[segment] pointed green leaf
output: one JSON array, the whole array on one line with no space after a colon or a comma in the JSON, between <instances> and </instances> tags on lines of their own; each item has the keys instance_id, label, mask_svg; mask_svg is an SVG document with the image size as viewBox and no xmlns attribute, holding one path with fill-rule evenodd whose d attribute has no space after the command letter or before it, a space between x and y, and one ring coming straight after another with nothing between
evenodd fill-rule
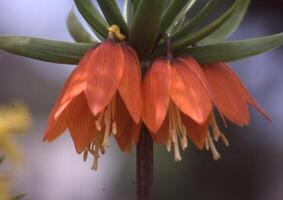
<instances>
[{"instance_id":1,"label":"pointed green leaf","mask_svg":"<svg viewBox=\"0 0 283 200\"><path fill-rule=\"evenodd\" d=\"M186 18L186 16L188 12L193 6L197 1L198 0L187 0L187 2L180 12L177 15L174 19L173 21L167 30L167 33L173 32L172 31L179 22L185 18Z\"/></svg>"},{"instance_id":2,"label":"pointed green leaf","mask_svg":"<svg viewBox=\"0 0 283 200\"><path fill-rule=\"evenodd\" d=\"M245 40L236 41L219 43L202 46L191 48L189 48L182 52L182 54L186 53L191 55L195 58L201 63L210 63L222 61L223 62L228 62L237 60L252 56L257 55L270 50L274 48L280 47L283 43L283 33L279 33L274 35Z\"/></svg>"},{"instance_id":3,"label":"pointed green leaf","mask_svg":"<svg viewBox=\"0 0 283 200\"><path fill-rule=\"evenodd\" d=\"M216 6L219 2L221 0L210 0L199 13L192 18L183 28L182 30L181 30L173 36L173 40L177 39L178 38L182 37L188 34L198 26L211 12Z\"/></svg>"},{"instance_id":4,"label":"pointed green leaf","mask_svg":"<svg viewBox=\"0 0 283 200\"><path fill-rule=\"evenodd\" d=\"M121 30L122 33L126 35L128 35L129 29L128 31L128 27L123 17L115 0L97 0L98 3L109 25L118 25Z\"/></svg>"},{"instance_id":5,"label":"pointed green leaf","mask_svg":"<svg viewBox=\"0 0 283 200\"><path fill-rule=\"evenodd\" d=\"M186 16L185 16L175 24L174 28L166 30L168 31L166 32L170 35L174 35L175 34L182 29L186 21Z\"/></svg>"},{"instance_id":6,"label":"pointed green leaf","mask_svg":"<svg viewBox=\"0 0 283 200\"><path fill-rule=\"evenodd\" d=\"M186 4L188 0L171 0L171 2L164 12L162 16L162 18L160 28L160 32L162 33L166 31L168 27L172 24L173 21L176 17L178 12L179 13L181 11Z\"/></svg>"},{"instance_id":7,"label":"pointed green leaf","mask_svg":"<svg viewBox=\"0 0 283 200\"><path fill-rule=\"evenodd\" d=\"M95 38L86 30L85 29L73 11L74 10L71 10L68 16L67 23L68 28L69 32L74 40L77 42L84 42L88 43L97 42Z\"/></svg>"},{"instance_id":8,"label":"pointed green leaf","mask_svg":"<svg viewBox=\"0 0 283 200\"><path fill-rule=\"evenodd\" d=\"M123 16L124 14L124 20L125 18L127 25L128 23L128 27L131 27L134 15L134 6L132 0L125 0L124 9L122 10L124 10L123 14L124 12Z\"/></svg>"},{"instance_id":9,"label":"pointed green leaf","mask_svg":"<svg viewBox=\"0 0 283 200\"><path fill-rule=\"evenodd\" d=\"M50 40L35 38L28 37L6 36L0 36L0 49L4 50L8 52L22 56L33 58L39 60L50 62L66 64L77 64L81 58L87 50L94 46L94 44L86 43L74 43L58 41Z\"/></svg>"},{"instance_id":10,"label":"pointed green leaf","mask_svg":"<svg viewBox=\"0 0 283 200\"><path fill-rule=\"evenodd\" d=\"M141 0L131 0L133 4L134 12L135 13L136 13L138 6Z\"/></svg>"},{"instance_id":11,"label":"pointed green leaf","mask_svg":"<svg viewBox=\"0 0 283 200\"><path fill-rule=\"evenodd\" d=\"M78 10L84 18L93 29L96 33L105 38L109 35L108 34L107 28L108 26L106 22L102 17L96 8L93 4L91 0L74 0Z\"/></svg>"},{"instance_id":12,"label":"pointed green leaf","mask_svg":"<svg viewBox=\"0 0 283 200\"><path fill-rule=\"evenodd\" d=\"M175 41L173 39L173 44L172 46L173 50L182 49L197 42L213 32L225 22L230 16L233 12L237 5L239 1L240 0L238 0L221 16L213 22L208 25L200 30L193 33L180 38Z\"/></svg>"},{"instance_id":13,"label":"pointed green leaf","mask_svg":"<svg viewBox=\"0 0 283 200\"><path fill-rule=\"evenodd\" d=\"M214 32L205 38L201 41L200 40L200 44L207 44L216 43L223 40L228 37L237 30L237 29L241 23L247 11L248 7L250 3L250 0L240 0L239 3L233 13L225 23Z\"/></svg>"},{"instance_id":14,"label":"pointed green leaf","mask_svg":"<svg viewBox=\"0 0 283 200\"><path fill-rule=\"evenodd\" d=\"M130 41L136 49L142 58L148 55L152 50L154 46L159 35L159 31L161 19L162 11L164 6L165 0L142 0L139 4L135 15L130 34Z\"/></svg>"}]
</instances>

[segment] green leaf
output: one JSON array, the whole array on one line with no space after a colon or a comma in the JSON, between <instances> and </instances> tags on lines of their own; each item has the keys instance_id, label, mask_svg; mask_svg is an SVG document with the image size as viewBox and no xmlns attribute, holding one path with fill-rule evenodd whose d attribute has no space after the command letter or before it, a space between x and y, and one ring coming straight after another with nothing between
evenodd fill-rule
<instances>
[{"instance_id":1,"label":"green leaf","mask_svg":"<svg viewBox=\"0 0 283 200\"><path fill-rule=\"evenodd\" d=\"M115 1L116 0L97 0L98 3L109 25L118 25L121 30L121 33L127 35L128 35L129 31L128 27L120 11L118 6Z\"/></svg>"},{"instance_id":2,"label":"green leaf","mask_svg":"<svg viewBox=\"0 0 283 200\"><path fill-rule=\"evenodd\" d=\"M23 193L23 194L18 195L9 199L10 200L21 200L25 198L25 196L26 198L28 194L27 193Z\"/></svg>"},{"instance_id":3,"label":"green leaf","mask_svg":"<svg viewBox=\"0 0 283 200\"><path fill-rule=\"evenodd\" d=\"M142 0L139 4L135 15L130 34L130 41L136 49L138 52L141 58L142 58L148 55L152 50L154 46L159 35L160 25L162 12L165 1L166 0Z\"/></svg>"},{"instance_id":4,"label":"green leaf","mask_svg":"<svg viewBox=\"0 0 283 200\"><path fill-rule=\"evenodd\" d=\"M74 10L71 10L68 16L67 20L67 24L69 32L74 40L77 42L84 42L88 43L88 42L92 43L93 42L97 42L95 38L88 32L85 29L73 11Z\"/></svg>"},{"instance_id":5,"label":"green leaf","mask_svg":"<svg viewBox=\"0 0 283 200\"><path fill-rule=\"evenodd\" d=\"M216 6L219 2L221 0L210 0L199 13L192 18L183 28L182 30L181 30L172 37L173 39L174 40L178 38L182 37L188 34L198 26L211 12Z\"/></svg>"},{"instance_id":6,"label":"green leaf","mask_svg":"<svg viewBox=\"0 0 283 200\"><path fill-rule=\"evenodd\" d=\"M124 17L126 20L127 25L128 23L128 27L131 27L134 15L134 6L132 0L125 0L124 7Z\"/></svg>"},{"instance_id":7,"label":"green leaf","mask_svg":"<svg viewBox=\"0 0 283 200\"><path fill-rule=\"evenodd\" d=\"M186 22L186 16L185 16L175 24L174 28L168 30L167 32L169 35L173 35L182 29L184 25Z\"/></svg>"},{"instance_id":8,"label":"green leaf","mask_svg":"<svg viewBox=\"0 0 283 200\"><path fill-rule=\"evenodd\" d=\"M141 0L131 0L133 4L134 12L135 13L136 13L138 6Z\"/></svg>"},{"instance_id":9,"label":"green leaf","mask_svg":"<svg viewBox=\"0 0 283 200\"><path fill-rule=\"evenodd\" d=\"M168 27L172 24L173 20L175 19L177 15L183 8L186 5L187 1L188 0L171 0L171 2L164 12L162 16L162 18L160 28L160 32L162 33L166 31Z\"/></svg>"},{"instance_id":10,"label":"green leaf","mask_svg":"<svg viewBox=\"0 0 283 200\"><path fill-rule=\"evenodd\" d=\"M225 22L230 16L233 12L237 5L239 1L240 0L238 0L221 16L213 22L208 25L200 30L193 33L180 38L174 41L173 39L172 50L182 49L197 42L213 32Z\"/></svg>"},{"instance_id":11,"label":"green leaf","mask_svg":"<svg viewBox=\"0 0 283 200\"><path fill-rule=\"evenodd\" d=\"M173 29L175 29L175 26L180 23L179 22L185 18L187 13L197 1L198 0L187 0L187 2L180 12L177 15L167 30L168 33L172 32Z\"/></svg>"},{"instance_id":12,"label":"green leaf","mask_svg":"<svg viewBox=\"0 0 283 200\"><path fill-rule=\"evenodd\" d=\"M108 36L108 33L107 28L108 26L106 22L102 17L98 11L93 4L91 0L74 0L78 10L84 18L93 29L96 33L105 38Z\"/></svg>"},{"instance_id":13,"label":"green leaf","mask_svg":"<svg viewBox=\"0 0 283 200\"><path fill-rule=\"evenodd\" d=\"M268 36L245 40L236 41L213 44L186 49L185 51L182 51L182 54L189 54L195 58L201 63L210 63L223 61L221 62L228 62L237 60L252 56L257 55L270 50L274 48L280 47L283 43L283 32L278 34Z\"/></svg>"},{"instance_id":14,"label":"green leaf","mask_svg":"<svg viewBox=\"0 0 283 200\"><path fill-rule=\"evenodd\" d=\"M202 44L207 44L216 43L223 40L228 37L237 30L237 29L241 23L246 13L250 3L250 0L240 0L239 3L233 13L225 23L214 32L202 40L199 44L204 45Z\"/></svg>"},{"instance_id":15,"label":"green leaf","mask_svg":"<svg viewBox=\"0 0 283 200\"><path fill-rule=\"evenodd\" d=\"M58 41L43 39L27 37L9 36L0 36L0 49L4 50L11 53L44 61L65 64L77 64L80 60L87 50L94 46L94 44L86 43L74 43Z\"/></svg>"}]
</instances>

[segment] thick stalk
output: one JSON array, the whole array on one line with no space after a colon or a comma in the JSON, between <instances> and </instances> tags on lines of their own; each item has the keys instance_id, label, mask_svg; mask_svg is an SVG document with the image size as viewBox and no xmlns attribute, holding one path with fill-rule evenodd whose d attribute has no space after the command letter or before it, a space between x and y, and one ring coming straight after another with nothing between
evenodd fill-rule
<instances>
[{"instance_id":1,"label":"thick stalk","mask_svg":"<svg viewBox=\"0 0 283 200\"><path fill-rule=\"evenodd\" d=\"M146 127L143 125L139 141L137 145L137 200L153 200L153 184L154 180L153 175L153 142Z\"/></svg>"}]
</instances>

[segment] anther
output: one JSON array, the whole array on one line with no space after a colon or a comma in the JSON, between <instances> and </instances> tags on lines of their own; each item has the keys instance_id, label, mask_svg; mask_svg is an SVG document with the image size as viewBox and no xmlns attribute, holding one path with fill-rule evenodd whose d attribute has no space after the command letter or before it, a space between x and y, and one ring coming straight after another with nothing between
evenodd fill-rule
<instances>
[{"instance_id":1,"label":"anther","mask_svg":"<svg viewBox=\"0 0 283 200\"><path fill-rule=\"evenodd\" d=\"M84 163L87 159L88 155L88 149L86 149L85 151L84 149L83 158Z\"/></svg>"},{"instance_id":2,"label":"anther","mask_svg":"<svg viewBox=\"0 0 283 200\"><path fill-rule=\"evenodd\" d=\"M174 157L176 162L181 161L182 159L180 154L178 141L177 134L176 130L174 129L172 132L172 139L174 146Z\"/></svg>"},{"instance_id":3,"label":"anther","mask_svg":"<svg viewBox=\"0 0 283 200\"><path fill-rule=\"evenodd\" d=\"M113 124L111 125L112 129L112 134L115 135L117 134L117 123L115 121L111 123Z\"/></svg>"},{"instance_id":4,"label":"anther","mask_svg":"<svg viewBox=\"0 0 283 200\"><path fill-rule=\"evenodd\" d=\"M108 147L109 143L110 128L111 124L110 125L111 121L111 111L108 107L105 112L104 122L105 124L105 129L104 136L102 144L102 147Z\"/></svg>"},{"instance_id":5,"label":"anther","mask_svg":"<svg viewBox=\"0 0 283 200\"><path fill-rule=\"evenodd\" d=\"M215 160L219 160L221 157L215 146L211 137L210 133L208 132L207 138L210 149L212 153L214 161Z\"/></svg>"},{"instance_id":6,"label":"anther","mask_svg":"<svg viewBox=\"0 0 283 200\"><path fill-rule=\"evenodd\" d=\"M221 133L220 137L225 146L229 147L227 146L229 146L229 142L227 138L222 134Z\"/></svg>"}]
</instances>

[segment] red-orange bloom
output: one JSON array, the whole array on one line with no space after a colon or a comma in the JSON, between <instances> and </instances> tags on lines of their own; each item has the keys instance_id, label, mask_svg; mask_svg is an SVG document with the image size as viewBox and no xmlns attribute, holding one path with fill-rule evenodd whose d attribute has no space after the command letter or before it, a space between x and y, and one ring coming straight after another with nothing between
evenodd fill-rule
<instances>
[{"instance_id":1,"label":"red-orange bloom","mask_svg":"<svg viewBox=\"0 0 283 200\"><path fill-rule=\"evenodd\" d=\"M258 104L249 93L235 72L225 63L216 63L212 64L201 65L206 75L210 88L210 90L214 97L214 101L215 105L218 109L221 115L239 126L248 125L250 117L248 107L249 104L254 107L269 120L270 120L269 116L264 112Z\"/></svg>"},{"instance_id":2,"label":"red-orange bloom","mask_svg":"<svg viewBox=\"0 0 283 200\"><path fill-rule=\"evenodd\" d=\"M68 128L75 145L76 151L80 153L84 152L84 160L90 152L94 157L93 169L97 169L97 163L100 153L103 153L108 144L109 135L113 134L122 150L126 151L130 150L132 142L137 142L139 135L142 106L141 85L141 78L139 62L135 51L125 43L119 43L112 40L107 40L88 51L71 74L66 83L49 117L48 125L44 139L50 142L59 136Z\"/></svg>"},{"instance_id":3,"label":"red-orange bloom","mask_svg":"<svg viewBox=\"0 0 283 200\"><path fill-rule=\"evenodd\" d=\"M151 67L145 76L143 83L143 98L144 104L142 117L144 122L153 135L154 140L158 143L166 143L169 152L173 143L175 159L177 161L181 160L179 149L179 138L183 151L187 146L187 135L199 148L203 148L205 141L202 139L207 137L208 122L209 123L212 110L212 104L204 73L198 63L191 57L184 57L171 60L164 58L159 58L154 60Z\"/></svg>"}]
</instances>

